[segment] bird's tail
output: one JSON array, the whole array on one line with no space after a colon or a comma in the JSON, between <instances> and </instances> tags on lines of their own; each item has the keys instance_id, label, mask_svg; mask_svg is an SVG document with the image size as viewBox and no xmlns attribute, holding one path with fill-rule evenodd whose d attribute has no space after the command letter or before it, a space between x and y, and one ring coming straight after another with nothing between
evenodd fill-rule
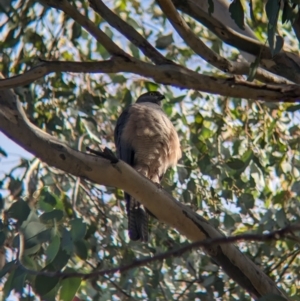
<instances>
[{"instance_id":1,"label":"bird's tail","mask_svg":"<svg viewBox=\"0 0 300 301\"><path fill-rule=\"evenodd\" d=\"M135 241L140 240L144 242L148 242L148 214L143 206L128 194L125 194L126 206L128 218L128 226L129 236L131 240Z\"/></svg>"}]
</instances>

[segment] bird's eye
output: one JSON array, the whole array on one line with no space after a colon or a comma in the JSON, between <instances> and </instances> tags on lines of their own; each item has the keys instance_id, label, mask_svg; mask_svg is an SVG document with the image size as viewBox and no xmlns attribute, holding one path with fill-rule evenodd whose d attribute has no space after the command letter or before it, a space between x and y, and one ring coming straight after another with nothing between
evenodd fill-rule
<instances>
[{"instance_id":1,"label":"bird's eye","mask_svg":"<svg viewBox=\"0 0 300 301\"><path fill-rule=\"evenodd\" d=\"M156 95L152 92L151 91L149 95L151 96L153 96Z\"/></svg>"}]
</instances>

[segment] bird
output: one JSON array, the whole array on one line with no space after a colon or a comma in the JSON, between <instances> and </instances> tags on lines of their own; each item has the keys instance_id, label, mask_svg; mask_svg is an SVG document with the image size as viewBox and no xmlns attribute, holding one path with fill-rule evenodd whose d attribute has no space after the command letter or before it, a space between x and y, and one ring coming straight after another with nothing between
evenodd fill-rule
<instances>
[{"instance_id":1,"label":"bird","mask_svg":"<svg viewBox=\"0 0 300 301\"><path fill-rule=\"evenodd\" d=\"M139 96L135 102L129 106L122 112L117 121L114 133L114 137L117 153L117 157L131 166L139 173L148 178L159 186L163 176L168 168L176 165L182 154L178 135L172 123L162 109L162 100L166 97L157 91L150 91ZM129 195L128 193L124 192L128 222L128 231L130 240L135 241L148 242L148 213L152 215L140 202Z\"/></svg>"}]
</instances>

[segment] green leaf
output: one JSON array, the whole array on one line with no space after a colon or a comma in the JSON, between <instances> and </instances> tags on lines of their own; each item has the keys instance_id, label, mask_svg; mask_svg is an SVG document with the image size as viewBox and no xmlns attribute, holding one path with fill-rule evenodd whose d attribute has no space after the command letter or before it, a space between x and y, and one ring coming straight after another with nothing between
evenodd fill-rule
<instances>
[{"instance_id":1,"label":"green leaf","mask_svg":"<svg viewBox=\"0 0 300 301\"><path fill-rule=\"evenodd\" d=\"M254 80L256 73L257 69L259 66L260 61L260 57L258 57L260 56L256 57L255 61L250 64L250 68L248 76L247 81L251 81L250 82Z\"/></svg>"},{"instance_id":2,"label":"green leaf","mask_svg":"<svg viewBox=\"0 0 300 301\"><path fill-rule=\"evenodd\" d=\"M104 60L109 58L110 56L109 52L104 48L102 44L98 43L97 44L97 52L101 55Z\"/></svg>"},{"instance_id":3,"label":"green leaf","mask_svg":"<svg viewBox=\"0 0 300 301\"><path fill-rule=\"evenodd\" d=\"M230 228L234 227L235 223L235 221L231 215L227 214L225 214L224 219L224 225L227 229Z\"/></svg>"},{"instance_id":4,"label":"green leaf","mask_svg":"<svg viewBox=\"0 0 300 301\"><path fill-rule=\"evenodd\" d=\"M157 91L159 87L159 85L155 83L147 81L145 82L145 86L148 92L149 91Z\"/></svg>"},{"instance_id":5,"label":"green leaf","mask_svg":"<svg viewBox=\"0 0 300 301\"><path fill-rule=\"evenodd\" d=\"M280 1L276 0L268 0L265 7L266 12L269 22L276 27L278 18L278 14L280 9Z\"/></svg>"},{"instance_id":6,"label":"green leaf","mask_svg":"<svg viewBox=\"0 0 300 301\"><path fill-rule=\"evenodd\" d=\"M74 248L74 246L71 233L67 229L63 229L62 234L62 238L61 245L62 249L66 251L69 255L70 254L73 252Z\"/></svg>"},{"instance_id":7,"label":"green leaf","mask_svg":"<svg viewBox=\"0 0 300 301\"><path fill-rule=\"evenodd\" d=\"M253 23L256 24L256 19L254 13L253 2L254 1L250 0L249 4L250 16Z\"/></svg>"},{"instance_id":8,"label":"green leaf","mask_svg":"<svg viewBox=\"0 0 300 301\"><path fill-rule=\"evenodd\" d=\"M213 135L213 131L212 131L206 127L202 126L199 137L200 140L201 138L201 141L204 141L209 138Z\"/></svg>"},{"instance_id":9,"label":"green leaf","mask_svg":"<svg viewBox=\"0 0 300 301\"><path fill-rule=\"evenodd\" d=\"M157 48L161 50L165 49L171 44L174 42L172 33L170 33L170 34L158 37L155 42L156 44L156 48Z\"/></svg>"},{"instance_id":10,"label":"green leaf","mask_svg":"<svg viewBox=\"0 0 300 301\"><path fill-rule=\"evenodd\" d=\"M285 110L288 112L294 112L300 110L300 104L296 105L292 105L290 106Z\"/></svg>"},{"instance_id":11,"label":"green leaf","mask_svg":"<svg viewBox=\"0 0 300 301\"><path fill-rule=\"evenodd\" d=\"M20 267L15 270L11 285L15 291L17 293L21 294L23 293L23 289L25 284L26 275L27 275L23 268Z\"/></svg>"},{"instance_id":12,"label":"green leaf","mask_svg":"<svg viewBox=\"0 0 300 301\"><path fill-rule=\"evenodd\" d=\"M129 106L132 102L132 97L131 93L127 88L126 91L122 100L122 103L126 104L125 105L125 106Z\"/></svg>"},{"instance_id":13,"label":"green leaf","mask_svg":"<svg viewBox=\"0 0 300 301\"><path fill-rule=\"evenodd\" d=\"M295 192L297 195L300 195L300 181L295 181L297 182L294 182L292 186L291 191Z\"/></svg>"},{"instance_id":14,"label":"green leaf","mask_svg":"<svg viewBox=\"0 0 300 301\"><path fill-rule=\"evenodd\" d=\"M247 209L252 209L254 206L255 201L253 195L249 193L245 193L243 194L238 198L238 202L237 203L239 207L245 206L244 207Z\"/></svg>"},{"instance_id":15,"label":"green leaf","mask_svg":"<svg viewBox=\"0 0 300 301\"><path fill-rule=\"evenodd\" d=\"M203 115L198 112L197 113L195 116L195 120L194 118L196 124L200 127L203 125L204 118Z\"/></svg>"},{"instance_id":16,"label":"green leaf","mask_svg":"<svg viewBox=\"0 0 300 301\"><path fill-rule=\"evenodd\" d=\"M26 219L27 219L31 210L30 209L28 205L24 200L20 199L12 204L10 208L8 209L7 213L10 218L13 218L17 220L20 226Z\"/></svg>"},{"instance_id":17,"label":"green leaf","mask_svg":"<svg viewBox=\"0 0 300 301\"><path fill-rule=\"evenodd\" d=\"M43 300L50 301L57 301L58 299L57 300L58 292L60 287L59 282L57 285L52 288L49 292L43 295ZM34 301L36 300L31 300ZM80 301L79 299L78 301Z\"/></svg>"},{"instance_id":18,"label":"green leaf","mask_svg":"<svg viewBox=\"0 0 300 301\"><path fill-rule=\"evenodd\" d=\"M275 35L277 30L277 25L280 7L280 1L274 0L269 0L266 4L266 13L269 20L267 32L268 36L268 40L270 48L272 55L274 55L276 46L275 44ZM280 40L278 42L277 51L280 45Z\"/></svg>"},{"instance_id":19,"label":"green leaf","mask_svg":"<svg viewBox=\"0 0 300 301\"><path fill-rule=\"evenodd\" d=\"M83 260L86 260L88 255L88 251L86 243L84 240L79 240L74 242L75 250L76 255Z\"/></svg>"},{"instance_id":20,"label":"green leaf","mask_svg":"<svg viewBox=\"0 0 300 301\"><path fill-rule=\"evenodd\" d=\"M77 115L75 128L76 128L77 131L81 134L85 133L85 130L84 125L81 119L82 119L80 115Z\"/></svg>"},{"instance_id":21,"label":"green leaf","mask_svg":"<svg viewBox=\"0 0 300 301\"><path fill-rule=\"evenodd\" d=\"M60 246L60 237L57 235L55 235L49 245L45 253L47 257L47 264L53 261L57 254L59 250Z\"/></svg>"},{"instance_id":22,"label":"green leaf","mask_svg":"<svg viewBox=\"0 0 300 301\"><path fill-rule=\"evenodd\" d=\"M182 101L186 96L187 95L183 95L181 96L180 96L170 99L169 103L174 104L182 102Z\"/></svg>"},{"instance_id":23,"label":"green leaf","mask_svg":"<svg viewBox=\"0 0 300 301\"><path fill-rule=\"evenodd\" d=\"M16 267L16 261L14 260L12 261L11 261L5 264L3 268L0 271L0 280L3 277L9 272Z\"/></svg>"},{"instance_id":24,"label":"green leaf","mask_svg":"<svg viewBox=\"0 0 300 301\"><path fill-rule=\"evenodd\" d=\"M178 178L180 183L183 184L188 177L189 175L187 171L188 170L183 167L179 166L177 168Z\"/></svg>"},{"instance_id":25,"label":"green leaf","mask_svg":"<svg viewBox=\"0 0 300 301\"><path fill-rule=\"evenodd\" d=\"M289 223L289 222L283 209L281 209L277 211L275 215L275 219L277 224L280 228L282 228L288 225Z\"/></svg>"},{"instance_id":26,"label":"green leaf","mask_svg":"<svg viewBox=\"0 0 300 301\"><path fill-rule=\"evenodd\" d=\"M86 223L84 223L82 219L74 219L70 221L71 229L70 234L71 232L71 236L73 240L74 241L75 241L83 239L86 233L87 226Z\"/></svg>"},{"instance_id":27,"label":"green leaf","mask_svg":"<svg viewBox=\"0 0 300 301\"><path fill-rule=\"evenodd\" d=\"M139 48L137 48L134 44L130 43L129 46L129 48L131 51L132 56L138 59L140 58L140 55Z\"/></svg>"},{"instance_id":28,"label":"green leaf","mask_svg":"<svg viewBox=\"0 0 300 301\"><path fill-rule=\"evenodd\" d=\"M231 17L235 22L239 28L243 30L245 29L244 22L244 12L243 7L240 0L233 0L229 7L229 10Z\"/></svg>"},{"instance_id":29,"label":"green leaf","mask_svg":"<svg viewBox=\"0 0 300 301\"><path fill-rule=\"evenodd\" d=\"M40 269L40 267L38 263L34 257L35 256L25 255L24 255L22 259L22 264L26 267L32 270L36 270ZM29 274L28 276L33 278L34 276Z\"/></svg>"},{"instance_id":30,"label":"green leaf","mask_svg":"<svg viewBox=\"0 0 300 301\"><path fill-rule=\"evenodd\" d=\"M47 188L44 188L41 193L40 196L39 205L40 209L44 210L45 211L51 211L55 207L57 203L56 199L53 194L49 192Z\"/></svg>"},{"instance_id":31,"label":"green leaf","mask_svg":"<svg viewBox=\"0 0 300 301\"><path fill-rule=\"evenodd\" d=\"M81 36L82 30L81 26L76 22L74 22L72 26L72 35L71 40L73 41L77 39Z\"/></svg>"},{"instance_id":32,"label":"green leaf","mask_svg":"<svg viewBox=\"0 0 300 301\"><path fill-rule=\"evenodd\" d=\"M97 230L98 229L96 224L94 223L96 222L92 222L89 226L88 224L88 228L85 236L85 239L89 239Z\"/></svg>"},{"instance_id":33,"label":"green leaf","mask_svg":"<svg viewBox=\"0 0 300 301\"><path fill-rule=\"evenodd\" d=\"M47 229L45 225L39 222L31 222L26 225L27 226L21 228L25 239L25 248L30 247L38 243L42 243L45 242L50 239L50 229Z\"/></svg>"},{"instance_id":34,"label":"green leaf","mask_svg":"<svg viewBox=\"0 0 300 301\"><path fill-rule=\"evenodd\" d=\"M4 232L2 230L0 233L0 247L3 246L4 242L5 242L6 236Z\"/></svg>"},{"instance_id":35,"label":"green leaf","mask_svg":"<svg viewBox=\"0 0 300 301\"><path fill-rule=\"evenodd\" d=\"M5 152L3 148L0 147L0 154L5 157L7 157L7 153Z\"/></svg>"},{"instance_id":36,"label":"green leaf","mask_svg":"<svg viewBox=\"0 0 300 301\"><path fill-rule=\"evenodd\" d=\"M4 200L1 193L0 194L0 213L4 208ZM0 180L0 189L2 188L2 184L1 186L2 182Z\"/></svg>"},{"instance_id":37,"label":"green leaf","mask_svg":"<svg viewBox=\"0 0 300 301\"><path fill-rule=\"evenodd\" d=\"M61 248L60 248L57 254L54 259L49 265L50 266L52 266L54 270L61 270L67 264L70 257L70 256L66 251Z\"/></svg>"},{"instance_id":38,"label":"green leaf","mask_svg":"<svg viewBox=\"0 0 300 301\"><path fill-rule=\"evenodd\" d=\"M13 279L15 271L16 270L13 270L8 277L4 285L3 292L3 300L7 300L6 299L9 295L10 293L13 289Z\"/></svg>"},{"instance_id":39,"label":"green leaf","mask_svg":"<svg viewBox=\"0 0 300 301\"><path fill-rule=\"evenodd\" d=\"M36 277L35 284L35 290L38 295L43 296L49 292L57 285L59 281L59 277L51 277L43 275L39 275Z\"/></svg>"},{"instance_id":40,"label":"green leaf","mask_svg":"<svg viewBox=\"0 0 300 301\"><path fill-rule=\"evenodd\" d=\"M281 191L275 195L273 199L273 203L275 204L279 204L283 206L286 200L286 196L290 194L286 191Z\"/></svg>"},{"instance_id":41,"label":"green leaf","mask_svg":"<svg viewBox=\"0 0 300 301\"><path fill-rule=\"evenodd\" d=\"M56 209L53 210L49 212L43 213L40 217L40 221L44 223L48 223L46 222L53 220L59 221L63 218L64 214L62 210Z\"/></svg>"},{"instance_id":42,"label":"green leaf","mask_svg":"<svg viewBox=\"0 0 300 301\"><path fill-rule=\"evenodd\" d=\"M70 278L63 279L61 283L60 296L60 300L67 301L72 301L76 293L80 286L82 279L78 277L70 277ZM70 273L75 272L73 269L66 269L66 272Z\"/></svg>"},{"instance_id":43,"label":"green leaf","mask_svg":"<svg viewBox=\"0 0 300 301\"><path fill-rule=\"evenodd\" d=\"M291 23L292 25L297 17L297 14L295 10L290 5L288 1L284 1L284 5L282 15L282 24L283 24L290 21Z\"/></svg>"},{"instance_id":44,"label":"green leaf","mask_svg":"<svg viewBox=\"0 0 300 301\"><path fill-rule=\"evenodd\" d=\"M240 170L244 168L245 168L245 164L242 160L234 158L231 158L226 164L232 169L236 170Z\"/></svg>"},{"instance_id":45,"label":"green leaf","mask_svg":"<svg viewBox=\"0 0 300 301\"><path fill-rule=\"evenodd\" d=\"M52 229L47 229L43 223L37 222L33 221L35 222L30 222L22 225L21 230L24 237L24 254L27 255L36 253L39 249L42 243L46 242L50 240L52 235ZM13 243L14 247L19 247L19 235L17 235L14 239Z\"/></svg>"},{"instance_id":46,"label":"green leaf","mask_svg":"<svg viewBox=\"0 0 300 301\"><path fill-rule=\"evenodd\" d=\"M247 165L249 164L253 157L253 151L250 149L248 149L242 156L242 158L241 158L243 162Z\"/></svg>"}]
</instances>

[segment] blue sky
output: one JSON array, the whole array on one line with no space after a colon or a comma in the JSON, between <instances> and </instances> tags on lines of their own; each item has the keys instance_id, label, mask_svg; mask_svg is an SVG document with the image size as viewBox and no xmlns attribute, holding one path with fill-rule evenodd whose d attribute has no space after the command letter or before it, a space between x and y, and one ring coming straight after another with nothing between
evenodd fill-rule
<instances>
[{"instance_id":1,"label":"blue sky","mask_svg":"<svg viewBox=\"0 0 300 301\"><path fill-rule=\"evenodd\" d=\"M20 158L24 158L29 159L33 158L33 155L28 152L21 147L10 139L5 136L1 131L0 133L0 148L1 148L6 152L8 156L4 158L1 154L0 157L0 180L2 179L4 174L9 172L13 167L15 167L20 160ZM4 196L8 193L4 190L0 189L0 193Z\"/></svg>"}]
</instances>

